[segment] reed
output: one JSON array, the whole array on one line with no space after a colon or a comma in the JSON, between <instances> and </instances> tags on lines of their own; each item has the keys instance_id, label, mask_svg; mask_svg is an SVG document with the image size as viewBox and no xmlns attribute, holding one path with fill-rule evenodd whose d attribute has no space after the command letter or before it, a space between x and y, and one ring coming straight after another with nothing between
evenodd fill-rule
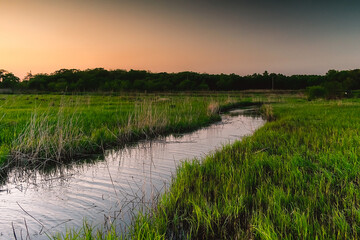
<instances>
[{"instance_id":1,"label":"reed","mask_svg":"<svg viewBox=\"0 0 360 240\"><path fill-rule=\"evenodd\" d=\"M274 113L273 110L272 105L268 104L263 104L265 105L262 105L260 109L260 113L269 121L271 121L275 119Z\"/></svg>"}]
</instances>

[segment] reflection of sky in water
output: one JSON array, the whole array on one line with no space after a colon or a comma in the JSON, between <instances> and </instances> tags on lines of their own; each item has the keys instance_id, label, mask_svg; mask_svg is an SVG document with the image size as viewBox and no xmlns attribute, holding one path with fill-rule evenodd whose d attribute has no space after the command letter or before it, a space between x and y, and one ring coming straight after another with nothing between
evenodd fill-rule
<instances>
[{"instance_id":1,"label":"reflection of sky in water","mask_svg":"<svg viewBox=\"0 0 360 240\"><path fill-rule=\"evenodd\" d=\"M26 232L24 220L25 219L32 238L41 239L48 239L44 232L50 233L61 232L67 227L74 228L82 225L84 217L91 223L99 226L109 220L113 221L115 217L123 228L129 223L133 209L143 205L138 203L151 204L159 192L163 192L175 171L176 167L183 160L195 158L201 158L224 145L250 134L265 123L263 119L240 115L231 117L223 115L223 121L192 133L181 135L176 137L172 136L156 139L152 141L142 141L137 144L118 151L111 150L105 153L105 161L99 161L95 163L86 163L65 168L59 168L52 173L45 175L38 172L24 172L14 171L10 173L8 183L0 188L7 191L0 191L0 239L8 239L13 238L11 222L19 234L20 229Z\"/></svg>"}]
</instances>

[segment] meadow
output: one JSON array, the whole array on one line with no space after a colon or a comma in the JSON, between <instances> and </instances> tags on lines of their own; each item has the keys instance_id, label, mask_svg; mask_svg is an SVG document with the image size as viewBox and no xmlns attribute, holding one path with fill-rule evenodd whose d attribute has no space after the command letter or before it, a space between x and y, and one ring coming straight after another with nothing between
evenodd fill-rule
<instances>
[{"instance_id":1,"label":"meadow","mask_svg":"<svg viewBox=\"0 0 360 240\"><path fill-rule=\"evenodd\" d=\"M205 159L186 162L179 168L169 190L160 197L156 207L144 214L138 214L127 236L121 236L113 230L109 232L98 232L94 239L121 239L125 238L138 239L358 239L360 234L360 192L359 188L360 176L359 152L360 128L359 99L323 101L310 101L299 99L263 106L262 112L271 120L254 134L241 141L226 147ZM81 231L71 231L66 235L58 236L59 239L81 239L85 236L91 240L92 228L86 224Z\"/></svg>"},{"instance_id":2,"label":"meadow","mask_svg":"<svg viewBox=\"0 0 360 240\"><path fill-rule=\"evenodd\" d=\"M358 239L360 234L360 208L359 201L360 193L359 186L360 178L359 151L360 129L359 100L344 100L307 102L307 100L268 105L265 111L273 121L269 122L252 136L225 148L201 161L186 162L179 168L169 191L162 196L156 208L146 214L139 215L133 225L131 237L135 239L343 239Z\"/></svg>"},{"instance_id":3,"label":"meadow","mask_svg":"<svg viewBox=\"0 0 360 240\"><path fill-rule=\"evenodd\" d=\"M145 138L150 138L162 134L174 133L193 130L220 119L218 113L221 107L226 108L248 103L252 100L238 94L206 94L202 95L178 94L164 94L160 95L135 93L133 94L111 95L56 95L52 94L34 95L0 95L0 166L11 166L15 164L38 167L50 163L60 163L86 157L93 153L100 153L106 148L118 147L127 142Z\"/></svg>"},{"instance_id":4,"label":"meadow","mask_svg":"<svg viewBox=\"0 0 360 240\"><path fill-rule=\"evenodd\" d=\"M251 102L269 102L261 107L261 112L269 121L254 134L203 159L185 162L178 169L169 189L160 196L155 207L136 216L126 235L122 235L113 228L109 231L101 231L84 223L84 228L57 235L54 239L245 239L358 239L360 234L359 174L360 128L359 99L307 101L304 97L265 95L258 93L234 94L186 95L130 95L114 96L6 95L1 101L1 148L5 156L15 162L25 160L40 162L45 159L66 159L117 145L132 139L145 138L164 133L191 130L208 124L219 119L219 109L245 105Z\"/></svg>"}]
</instances>

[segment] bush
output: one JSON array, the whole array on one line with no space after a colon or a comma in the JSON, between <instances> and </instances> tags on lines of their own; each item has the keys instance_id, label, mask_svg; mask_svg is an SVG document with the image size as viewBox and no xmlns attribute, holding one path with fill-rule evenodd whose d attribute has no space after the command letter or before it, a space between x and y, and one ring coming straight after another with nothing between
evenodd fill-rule
<instances>
[{"instance_id":1,"label":"bush","mask_svg":"<svg viewBox=\"0 0 360 240\"><path fill-rule=\"evenodd\" d=\"M313 87L308 87L307 90L308 100L311 100L319 98L325 98L327 94L327 90L324 87L320 86L311 86Z\"/></svg>"}]
</instances>

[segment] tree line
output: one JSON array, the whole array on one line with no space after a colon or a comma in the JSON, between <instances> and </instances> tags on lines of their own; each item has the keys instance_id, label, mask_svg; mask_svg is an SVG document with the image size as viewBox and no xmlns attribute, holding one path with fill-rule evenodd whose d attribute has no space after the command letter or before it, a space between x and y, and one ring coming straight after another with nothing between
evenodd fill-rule
<instances>
[{"instance_id":1,"label":"tree line","mask_svg":"<svg viewBox=\"0 0 360 240\"><path fill-rule=\"evenodd\" d=\"M330 70L324 75L297 75L287 76L282 74L270 73L266 71L262 74L254 74L245 76L241 76L234 74L213 74L190 72L168 73L164 72L160 73L153 73L148 71L134 70L108 70L101 68L82 70L72 69L61 69L50 74L38 74L32 75L30 72L22 81L12 73L4 70L0 70L0 88L8 88L14 90L27 90L57 92L106 91L146 91L150 92L167 91L197 91L206 90L217 91L236 90L259 89L284 89L292 90L305 89L312 86L320 86L332 91L360 89L360 69L342 71Z\"/></svg>"}]
</instances>

